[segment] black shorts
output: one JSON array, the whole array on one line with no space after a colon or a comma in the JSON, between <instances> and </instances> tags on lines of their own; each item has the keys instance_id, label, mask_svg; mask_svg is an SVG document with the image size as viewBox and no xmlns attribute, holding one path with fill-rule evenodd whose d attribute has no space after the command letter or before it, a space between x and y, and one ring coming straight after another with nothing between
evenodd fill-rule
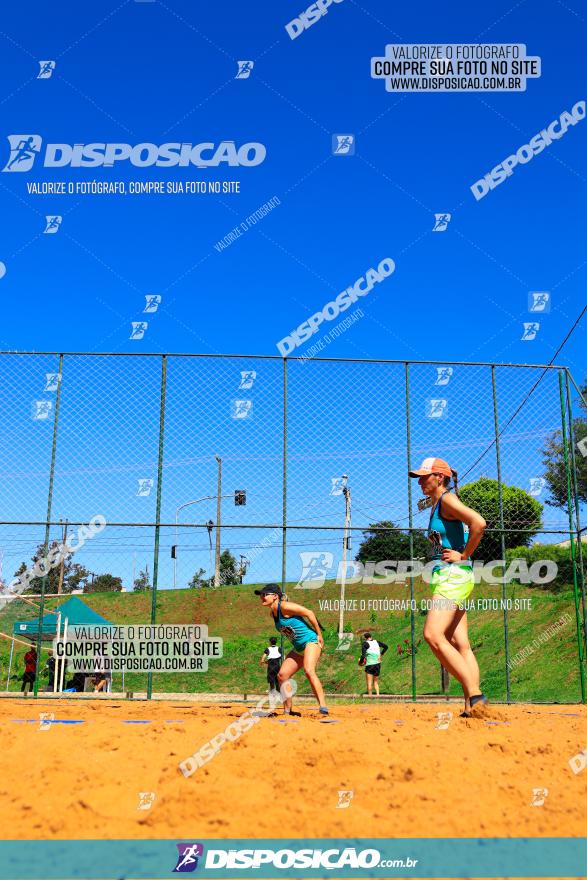
<instances>
[{"instance_id":1,"label":"black shorts","mask_svg":"<svg viewBox=\"0 0 587 880\"><path fill-rule=\"evenodd\" d=\"M371 675L378 676L380 675L381 665L380 663L365 666L365 672Z\"/></svg>"},{"instance_id":2,"label":"black shorts","mask_svg":"<svg viewBox=\"0 0 587 880\"><path fill-rule=\"evenodd\" d=\"M278 689L278 675L281 663L280 661L274 662L268 662L267 676L267 680L269 684L271 689Z\"/></svg>"}]
</instances>

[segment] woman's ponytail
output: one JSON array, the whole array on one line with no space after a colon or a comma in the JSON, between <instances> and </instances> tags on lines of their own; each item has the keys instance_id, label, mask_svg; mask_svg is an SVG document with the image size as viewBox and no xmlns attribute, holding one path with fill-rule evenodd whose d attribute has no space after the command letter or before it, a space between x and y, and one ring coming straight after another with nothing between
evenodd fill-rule
<instances>
[{"instance_id":1,"label":"woman's ponytail","mask_svg":"<svg viewBox=\"0 0 587 880\"><path fill-rule=\"evenodd\" d=\"M460 498L458 484L458 474L456 470L451 468L452 478L454 489L456 496Z\"/></svg>"}]
</instances>

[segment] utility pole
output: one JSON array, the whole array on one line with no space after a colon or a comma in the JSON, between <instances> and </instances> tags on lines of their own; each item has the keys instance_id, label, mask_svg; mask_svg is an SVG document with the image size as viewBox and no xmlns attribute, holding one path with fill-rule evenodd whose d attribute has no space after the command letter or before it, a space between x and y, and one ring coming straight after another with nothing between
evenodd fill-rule
<instances>
[{"instance_id":1,"label":"utility pole","mask_svg":"<svg viewBox=\"0 0 587 880\"><path fill-rule=\"evenodd\" d=\"M242 586L243 578L246 573L247 569L247 565L250 563L247 557L240 553L239 581Z\"/></svg>"},{"instance_id":2,"label":"utility pole","mask_svg":"<svg viewBox=\"0 0 587 880\"><path fill-rule=\"evenodd\" d=\"M62 594L62 588L64 576L64 558L63 553L61 557L59 576L57 591L58 595ZM68 526L68 520L66 520L62 536L62 544L65 548Z\"/></svg>"},{"instance_id":3,"label":"utility pole","mask_svg":"<svg viewBox=\"0 0 587 880\"><path fill-rule=\"evenodd\" d=\"M215 458L218 463L217 505L216 530L215 561L214 586L217 587L220 585L220 564L221 542L221 505L222 483L222 459L216 454Z\"/></svg>"},{"instance_id":4,"label":"utility pole","mask_svg":"<svg viewBox=\"0 0 587 880\"><path fill-rule=\"evenodd\" d=\"M351 546L350 530L351 512L351 493L348 484L348 475L342 475L343 485L343 493L345 500L345 518L343 540L343 568L341 582L339 620L339 640L341 639L344 631L344 610L345 590L347 559L347 552Z\"/></svg>"},{"instance_id":5,"label":"utility pole","mask_svg":"<svg viewBox=\"0 0 587 880\"><path fill-rule=\"evenodd\" d=\"M210 564L209 570L208 587L212 586L213 577L212 573L213 569L213 562L212 539L212 531L214 527L214 524L212 520L208 520L207 527L209 542Z\"/></svg>"}]
</instances>

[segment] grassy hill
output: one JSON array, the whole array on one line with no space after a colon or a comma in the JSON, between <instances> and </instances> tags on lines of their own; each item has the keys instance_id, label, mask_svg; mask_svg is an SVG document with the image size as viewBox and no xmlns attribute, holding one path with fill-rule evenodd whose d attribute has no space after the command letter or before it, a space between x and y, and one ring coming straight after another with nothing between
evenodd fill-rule
<instances>
[{"instance_id":1,"label":"grassy hill","mask_svg":"<svg viewBox=\"0 0 587 880\"><path fill-rule=\"evenodd\" d=\"M200 623L208 625L210 635L224 638L224 657L210 661L208 673L154 673L154 690L160 692L221 692L244 693L263 692L266 688L265 670L258 664L269 637L276 634L268 613L253 594L254 585L192 590L160 590L157 595L157 623ZM313 609L324 628L326 650L318 668L327 693L363 693L364 674L357 665L360 648L360 631L367 628L390 648L383 661L380 683L382 692L412 696L412 657L406 652L398 653L398 645L408 648L410 637L410 611L384 611L368 605L372 601L410 598L406 585L347 585L347 599L356 601L356 609L345 613L345 631L356 633L349 651L337 650L338 611L320 604L338 599L340 586L328 581L320 590L290 590L290 598ZM510 660L565 614L572 618L543 644L534 645L534 653L510 671L512 700L573 702L580 700L575 613L572 592L553 592L508 584L507 597L513 600L530 600L530 607L508 611ZM496 700L506 699L506 689L503 609L476 609L468 612L471 641L481 668L483 689ZM151 593L101 593L84 595L82 600L112 623L150 623ZM416 612L416 675L418 696L441 692L439 664L422 638L425 612ZM17 599L0 613L0 632L11 633L13 620L34 617L36 610ZM501 586L478 585L472 598L501 600ZM2 638L0 646L0 687L4 690L10 643ZM146 675L126 674L125 690L146 690ZM16 646L14 670L16 677L22 675L25 647ZM416 600L429 598L428 586L416 581ZM303 674L298 675L301 692L309 690ZM114 689L121 689L121 674L114 674ZM451 693L457 695L461 690L456 682L451 682ZM20 682L13 678L10 690L19 690ZM48 599L47 608L56 608L56 599Z\"/></svg>"}]
</instances>

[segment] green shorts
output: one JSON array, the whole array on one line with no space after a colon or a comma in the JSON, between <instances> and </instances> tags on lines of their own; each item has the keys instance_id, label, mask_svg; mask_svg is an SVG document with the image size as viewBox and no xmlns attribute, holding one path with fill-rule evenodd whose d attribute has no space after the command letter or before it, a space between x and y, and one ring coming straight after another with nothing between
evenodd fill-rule
<instances>
[{"instance_id":1,"label":"green shorts","mask_svg":"<svg viewBox=\"0 0 587 880\"><path fill-rule=\"evenodd\" d=\"M447 563L433 570L431 577L431 585L433 597L440 596L458 604L463 603L469 598L475 585L473 569L471 565L455 563Z\"/></svg>"}]
</instances>

